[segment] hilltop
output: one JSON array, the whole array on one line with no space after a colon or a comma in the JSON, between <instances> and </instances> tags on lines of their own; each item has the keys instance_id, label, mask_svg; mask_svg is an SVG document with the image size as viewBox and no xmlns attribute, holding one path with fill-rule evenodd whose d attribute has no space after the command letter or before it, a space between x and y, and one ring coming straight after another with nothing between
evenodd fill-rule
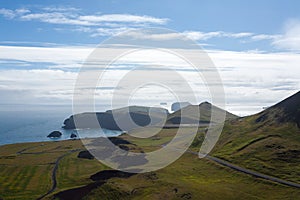
<instances>
[{"instance_id":1,"label":"hilltop","mask_svg":"<svg viewBox=\"0 0 300 200\"><path fill-rule=\"evenodd\" d=\"M297 93L270 107L264 111L258 114L257 113L258 117L255 122L268 123L275 123L280 124L289 122L298 124L297 125L299 129L300 127L300 91Z\"/></svg>"},{"instance_id":2,"label":"hilltop","mask_svg":"<svg viewBox=\"0 0 300 200\"><path fill-rule=\"evenodd\" d=\"M215 106L208 102L204 102L197 105L189 105L175 112L170 114L168 117L167 123L174 124L178 124L182 123L187 124L198 124L196 123L203 124L209 124L211 120L211 114L212 108L217 115L225 112L226 116L226 119L234 119L239 117L235 115L218 107ZM183 118L181 116L182 112L187 113L189 114ZM200 120L199 118L200 115Z\"/></svg>"},{"instance_id":3,"label":"hilltop","mask_svg":"<svg viewBox=\"0 0 300 200\"><path fill-rule=\"evenodd\" d=\"M297 93L257 114L232 120L226 122L220 138L216 146L213 151L213 155L237 164L244 167L268 174L273 175L294 181L300 182L300 172L300 130L299 126L300 102L300 92Z\"/></svg>"}]
</instances>

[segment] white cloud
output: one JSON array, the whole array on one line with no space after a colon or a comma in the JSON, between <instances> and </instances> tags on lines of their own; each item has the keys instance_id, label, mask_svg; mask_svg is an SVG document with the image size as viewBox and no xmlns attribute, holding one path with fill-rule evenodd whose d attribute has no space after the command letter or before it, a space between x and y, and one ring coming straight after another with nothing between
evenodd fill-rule
<instances>
[{"instance_id":1,"label":"white cloud","mask_svg":"<svg viewBox=\"0 0 300 200\"><path fill-rule=\"evenodd\" d=\"M7 18L11 19L15 17L15 12L12 10L7 9L3 8L0 9L0 14Z\"/></svg>"},{"instance_id":2,"label":"white cloud","mask_svg":"<svg viewBox=\"0 0 300 200\"><path fill-rule=\"evenodd\" d=\"M133 28L124 27L120 27L118 28L102 28L92 29L88 30L91 32L91 37L106 36L110 36L120 33L124 31L133 30ZM88 31L87 29L86 31Z\"/></svg>"},{"instance_id":3,"label":"white cloud","mask_svg":"<svg viewBox=\"0 0 300 200\"><path fill-rule=\"evenodd\" d=\"M51 13L41 13L29 14L21 16L20 19L29 21L31 20L35 20L47 23L58 24L76 25L89 26L93 26L97 25L97 24L87 21L82 20L78 20L78 18L69 16L66 14L64 13L55 12Z\"/></svg>"},{"instance_id":4,"label":"white cloud","mask_svg":"<svg viewBox=\"0 0 300 200\"><path fill-rule=\"evenodd\" d=\"M255 34L247 32L245 32L235 33L219 31L212 32L208 32L190 31L185 31L184 34L188 37L194 40L207 40L213 38L219 37L236 38L246 38L251 36Z\"/></svg>"},{"instance_id":5,"label":"white cloud","mask_svg":"<svg viewBox=\"0 0 300 200\"><path fill-rule=\"evenodd\" d=\"M126 14L108 14L104 15L93 15L79 16L79 20L87 21L92 22L98 23L101 22L111 22L130 23L142 23L161 24L166 24L168 20L169 19L163 18L157 18L149 16L142 16Z\"/></svg>"},{"instance_id":6,"label":"white cloud","mask_svg":"<svg viewBox=\"0 0 300 200\"><path fill-rule=\"evenodd\" d=\"M80 9L72 7L55 6L54 6L50 6L52 7L43 7L42 10L53 12L65 12L76 11L80 11Z\"/></svg>"},{"instance_id":7,"label":"white cloud","mask_svg":"<svg viewBox=\"0 0 300 200\"><path fill-rule=\"evenodd\" d=\"M143 16L127 14L113 14L91 15L82 15L77 8L67 7L45 7L39 12L33 12L27 9L23 8L14 10L6 9L4 8L0 9L0 14L9 19L14 19L25 20L29 21L34 20L46 23L57 24L63 24L83 26L116 26L124 24L128 26L142 26L146 24L158 25L162 25L167 23L170 20L166 18L158 18L150 16L143 15Z\"/></svg>"},{"instance_id":8,"label":"white cloud","mask_svg":"<svg viewBox=\"0 0 300 200\"><path fill-rule=\"evenodd\" d=\"M12 19L16 17L21 16L25 14L30 12L31 11L25 8L21 8L14 10L7 9L3 8L1 8L0 11L0 15L3 15L5 18Z\"/></svg>"},{"instance_id":9,"label":"white cloud","mask_svg":"<svg viewBox=\"0 0 300 200\"><path fill-rule=\"evenodd\" d=\"M135 38L142 39L157 40L155 41L166 40L185 39L185 37L196 41L203 41L214 38L250 38L248 37L255 35L252 33L243 32L237 33L233 33L220 31L210 32L190 31L183 31L185 32L171 33L148 33L147 31L146 35L144 32L131 32L126 35Z\"/></svg>"},{"instance_id":10,"label":"white cloud","mask_svg":"<svg viewBox=\"0 0 300 200\"><path fill-rule=\"evenodd\" d=\"M160 18L151 16L143 15L121 14L103 14L83 15L78 9L71 7L45 7L39 12L34 12L27 9L16 9L18 10L1 9L0 14L1 14L8 18L13 19L29 21L39 21L45 23L56 24L61 25L59 24L74 26L71 30L87 33L92 37L103 36L110 36L121 32L125 30L130 30L130 29L147 27L149 25L154 25L154 26L167 24L169 20L168 18ZM227 38L248 38L254 35L253 33L243 32L234 33L221 31L208 32L194 31L184 31L183 34L189 38L198 41L224 37ZM182 38L182 33L142 35L142 33L134 35L136 37L155 40L169 40L171 39ZM62 29L56 28L57 31Z\"/></svg>"},{"instance_id":11,"label":"white cloud","mask_svg":"<svg viewBox=\"0 0 300 200\"><path fill-rule=\"evenodd\" d=\"M241 32L239 33L224 33L223 32L224 36L231 38L240 38L249 37L255 34L247 32Z\"/></svg>"},{"instance_id":12,"label":"white cloud","mask_svg":"<svg viewBox=\"0 0 300 200\"><path fill-rule=\"evenodd\" d=\"M281 37L281 35L275 35L261 34L257 34L259 35L255 35L250 38L254 40L254 41L265 40L273 40L277 39Z\"/></svg>"},{"instance_id":13,"label":"white cloud","mask_svg":"<svg viewBox=\"0 0 300 200\"><path fill-rule=\"evenodd\" d=\"M13 60L20 60L28 62L44 62L62 64L67 64L80 62L86 59L87 56L91 53L93 49L89 47L33 47L11 46L0 46L0 59Z\"/></svg>"},{"instance_id":14,"label":"white cloud","mask_svg":"<svg viewBox=\"0 0 300 200\"><path fill-rule=\"evenodd\" d=\"M219 37L221 36L221 32L210 32L204 33L206 32L192 31L185 31L184 34L188 37L194 40L205 40L215 37Z\"/></svg>"},{"instance_id":15,"label":"white cloud","mask_svg":"<svg viewBox=\"0 0 300 200\"><path fill-rule=\"evenodd\" d=\"M166 23L170 20L166 18L159 18L151 16L142 15L122 14L101 14L85 15L81 13L79 9L71 7L44 7L39 10L33 11L23 8L13 10L2 8L4 9L0 9L0 15L3 15L5 18L10 19L26 21L35 21L52 24L63 25L69 25L70 27L66 26L63 28L58 27L54 27L54 30L63 31L76 31L86 33L93 37L100 36L110 36L118 33L122 31L130 29L139 27L140 28L145 27L150 25L154 26L167 24Z\"/></svg>"},{"instance_id":16,"label":"white cloud","mask_svg":"<svg viewBox=\"0 0 300 200\"><path fill-rule=\"evenodd\" d=\"M226 93L228 109L242 115L256 112L261 110L263 106L268 106L273 104L297 91L300 87L299 82L300 67L299 69L300 58L298 53L268 53L252 52L214 51L210 50L208 54L216 65L222 78ZM14 60L30 62L50 62L49 67L37 69L27 69L25 65L19 70L2 69L0 75L0 82L1 96L6 96L5 100L9 101L9 96L14 93L14 99L22 99L22 93L20 93L20 98L16 98L17 91L29 91L26 93L31 95L28 100L33 103L36 98L44 98L44 100L63 99L70 102L72 95L72 91L75 81L77 73L71 68L79 68L88 55L92 52L93 48L89 47L54 47L50 48L42 47L30 47L2 46L0 49L0 59L7 63L10 59ZM114 70L109 72L109 84L105 85L107 87L111 86L112 82L126 72L126 63L141 64L152 66L170 65L177 69L193 83L196 91L201 96L200 100L204 100L205 95L202 90L201 82L194 77L194 71L184 71L183 63L173 58L162 54L138 52L134 55L128 56L122 60L123 66L119 66ZM98 91L103 95L111 95L111 91L107 90L104 92ZM189 51L191 56L197 56L196 51L192 49ZM111 47L107 52L114 51ZM101 64L105 63L104 59ZM156 69L151 68L152 71Z\"/></svg>"},{"instance_id":17,"label":"white cloud","mask_svg":"<svg viewBox=\"0 0 300 200\"><path fill-rule=\"evenodd\" d=\"M138 28L148 27L150 25L156 26L165 25L170 21L168 18L162 18L144 15L122 14L82 14L82 10L71 7L63 7L55 6L53 7L46 7L33 11L25 8L21 8L13 10L2 8L0 12L5 18L10 19L28 21L36 21L53 24L62 25L70 25L63 28L59 27L54 27L54 30L63 31L74 31L86 33L92 37L107 36L111 36L119 33L123 31ZM213 31L209 32L195 31L186 31L179 33L143 35L142 33L138 33L132 36L135 37L160 41L165 40L171 40L179 38L182 38L182 34L191 39L197 41L206 41L210 39L219 38L241 39L245 42L249 42L265 40L269 40L275 46L281 49L296 50L300 49L299 43L300 28L299 21L295 20L291 20L287 23L284 35L274 34L256 34L249 32L237 32Z\"/></svg>"},{"instance_id":18,"label":"white cloud","mask_svg":"<svg viewBox=\"0 0 300 200\"><path fill-rule=\"evenodd\" d=\"M26 13L30 13L31 11L25 8L19 8L21 9L16 9L15 12L16 13L19 15L22 15Z\"/></svg>"},{"instance_id":19,"label":"white cloud","mask_svg":"<svg viewBox=\"0 0 300 200\"><path fill-rule=\"evenodd\" d=\"M290 19L292 20L288 20L286 24L285 23L284 31L283 35L281 37L275 38L272 44L278 48L282 49L291 50L300 51L300 20Z\"/></svg>"},{"instance_id":20,"label":"white cloud","mask_svg":"<svg viewBox=\"0 0 300 200\"><path fill-rule=\"evenodd\" d=\"M1 97L0 103L19 104L23 104L27 102L32 104L37 103L46 103L44 104L60 103L62 104L71 102L74 82L77 74L73 72L67 72L60 70L54 70L42 69L34 70L0 70L0 89ZM43 99L43 102L40 100Z\"/></svg>"}]
</instances>

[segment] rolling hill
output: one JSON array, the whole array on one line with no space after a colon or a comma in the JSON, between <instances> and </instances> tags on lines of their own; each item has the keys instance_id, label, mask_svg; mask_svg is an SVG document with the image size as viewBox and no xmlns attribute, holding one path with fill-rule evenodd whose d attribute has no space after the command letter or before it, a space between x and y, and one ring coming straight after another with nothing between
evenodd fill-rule
<instances>
[{"instance_id":1,"label":"rolling hill","mask_svg":"<svg viewBox=\"0 0 300 200\"><path fill-rule=\"evenodd\" d=\"M215 111L215 112L219 113L226 112L226 119L234 119L239 117L235 115L222 109L215 106L208 102L204 102L198 105L189 105L175 112L170 114L168 117L167 123L172 124L181 124L179 123L188 124L198 124L196 123L203 124L208 124L211 120L211 111L213 107ZM184 117L180 117L182 112L188 113L188 115ZM199 113L197 112L200 112L200 120L199 117Z\"/></svg>"},{"instance_id":2,"label":"rolling hill","mask_svg":"<svg viewBox=\"0 0 300 200\"><path fill-rule=\"evenodd\" d=\"M241 166L261 172L270 175L272 175L300 183L300 128L299 124L300 114L300 92L297 93L282 101L257 114L228 121L226 123L221 136L216 146L213 151L213 155L237 164Z\"/></svg>"}]
</instances>

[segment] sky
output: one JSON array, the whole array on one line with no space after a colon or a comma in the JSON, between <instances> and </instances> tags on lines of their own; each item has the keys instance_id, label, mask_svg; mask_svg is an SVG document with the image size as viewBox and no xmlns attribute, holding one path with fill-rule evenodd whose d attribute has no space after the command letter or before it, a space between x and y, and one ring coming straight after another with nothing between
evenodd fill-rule
<instances>
[{"instance_id":1,"label":"sky","mask_svg":"<svg viewBox=\"0 0 300 200\"><path fill-rule=\"evenodd\" d=\"M294 93L299 90L300 58L300 1L289 1L270 0L262 1L239 1L235 0L223 1L201 1L191 0L183 1L109 0L93 1L47 0L43 1L31 0L24 1L12 0L0 2L0 91L1 95L0 104L71 104L74 85L79 69L89 55L98 44L117 34L130 30L136 30L142 28L157 27L171 29L193 40L205 50L219 71L224 87L226 98L226 109L238 115L246 115L256 113ZM110 73L111 79L118 78L125 70L117 68ZM108 95L114 87L106 84L101 91L102 96ZM199 101L203 101L207 98L199 87L195 91L200 94ZM183 76L192 77L192 71L181 70ZM163 42L169 38L158 36L153 39ZM190 77L192 84L197 85L197 80ZM151 89L147 92L140 95L151 95ZM131 58L130 62L137 61Z\"/></svg>"}]
</instances>

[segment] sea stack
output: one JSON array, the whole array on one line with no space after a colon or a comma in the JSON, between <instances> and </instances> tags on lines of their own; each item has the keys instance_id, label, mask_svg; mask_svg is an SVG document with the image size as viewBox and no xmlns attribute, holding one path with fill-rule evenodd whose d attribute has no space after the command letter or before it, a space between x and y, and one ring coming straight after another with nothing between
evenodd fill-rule
<instances>
[{"instance_id":1,"label":"sea stack","mask_svg":"<svg viewBox=\"0 0 300 200\"><path fill-rule=\"evenodd\" d=\"M59 131L54 131L50 133L47 137L52 138L56 138L61 137L62 133Z\"/></svg>"}]
</instances>

